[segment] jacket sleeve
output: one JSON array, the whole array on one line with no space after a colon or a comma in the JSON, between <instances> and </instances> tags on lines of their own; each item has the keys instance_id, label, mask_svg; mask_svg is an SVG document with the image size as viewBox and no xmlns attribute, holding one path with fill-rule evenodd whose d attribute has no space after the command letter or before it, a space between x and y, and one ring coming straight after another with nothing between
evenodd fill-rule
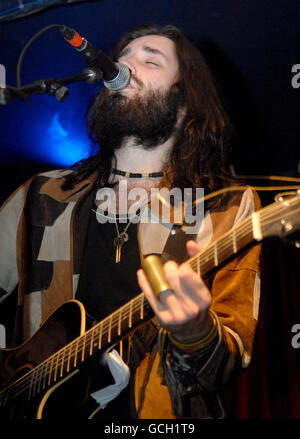
<instances>
[{"instance_id":1,"label":"jacket sleeve","mask_svg":"<svg viewBox=\"0 0 300 439\"><path fill-rule=\"evenodd\" d=\"M13 292L18 283L17 249L17 236L19 223L23 210L29 186L30 186L31 180L29 180L17 189L7 200L2 206L0 210L0 303Z\"/></svg>"},{"instance_id":2,"label":"jacket sleeve","mask_svg":"<svg viewBox=\"0 0 300 439\"><path fill-rule=\"evenodd\" d=\"M217 335L211 343L203 349L190 354L178 349L166 338L164 347L161 351L165 378L172 400L174 412L179 416L184 416L188 415L206 417L223 417L222 407L217 394L217 390L249 365L252 352L252 346L257 322L260 293L260 259L261 245L257 244L233 260L218 271L210 283L212 298L210 312L214 315L217 326ZM250 214L252 209L256 210L259 205L254 203L251 209L244 207L239 210L237 215L238 221L242 220ZM197 406L197 400L206 400L198 405L207 408L200 413L193 411Z\"/></svg>"}]
</instances>

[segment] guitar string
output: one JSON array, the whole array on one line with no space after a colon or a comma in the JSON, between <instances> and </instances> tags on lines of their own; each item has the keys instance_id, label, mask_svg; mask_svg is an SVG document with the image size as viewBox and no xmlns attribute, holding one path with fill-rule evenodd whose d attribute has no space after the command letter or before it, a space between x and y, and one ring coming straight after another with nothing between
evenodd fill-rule
<instances>
[{"instance_id":1,"label":"guitar string","mask_svg":"<svg viewBox=\"0 0 300 439\"><path fill-rule=\"evenodd\" d=\"M83 344L82 346L78 344L78 340L75 340L57 352L52 356L46 360L46 368L44 362L39 365L32 371L29 372L31 376L27 377L34 381L33 375L37 375L37 380L40 371L43 371L45 375L50 371L50 374L53 370L53 362L55 365L54 380L56 377L56 375L60 368L60 376L62 372L61 365L62 367L64 363L64 358L67 352L68 364L73 360L73 356L69 354L72 350L72 346L76 347L75 356L79 350L79 353L87 341L88 335L87 333L83 338ZM100 325L95 328L102 331L102 338L106 335L105 329L103 333L103 328L105 321L101 322L102 327L100 330ZM108 317L108 324L114 327L113 315ZM59 357L63 352L64 354L62 358L62 364L58 361ZM129 314L121 316L123 320L128 318ZM118 324L120 317L120 312L118 312ZM94 337L95 332L94 330L91 337ZM211 252L214 252L213 248L210 248ZM45 384L45 377L44 379L44 386ZM50 362L50 367L48 366ZM42 370L45 368L45 371ZM241 230L238 231L241 232ZM192 260L191 263L192 266Z\"/></svg>"},{"instance_id":2,"label":"guitar string","mask_svg":"<svg viewBox=\"0 0 300 439\"><path fill-rule=\"evenodd\" d=\"M199 274L200 274L202 270L205 274L208 270L217 266L227 258L231 253L228 254L228 250L235 242L235 252L237 252L244 247L247 243L251 241L249 237L253 239L252 232L252 228L251 224L247 231L247 234L245 234L245 228L240 234L241 230L235 229L234 238L234 242L230 238L229 242L228 239L221 239L221 241L215 241L204 255L202 254L198 256L196 255L190 262L191 267ZM262 217L261 222L262 228L267 226L275 221L267 221ZM217 253L217 265L215 264L214 259ZM245 237L247 239L245 242ZM213 260L213 266L211 262L212 262Z\"/></svg>"},{"instance_id":3,"label":"guitar string","mask_svg":"<svg viewBox=\"0 0 300 439\"><path fill-rule=\"evenodd\" d=\"M85 339L88 339L91 334L92 336L91 340L93 340L94 336L93 332L101 331L101 337L104 339L106 335L111 334L111 329L117 328L116 321L119 325L119 319L120 309L119 309L103 320L84 334L71 342L66 346L65 346L38 365L32 370L28 372L17 381L8 386L0 393L1 397L4 397L6 393L12 393L12 391L18 391L13 396L13 398L28 388L36 386L37 380L41 381L43 378L45 387L45 375L49 376L48 371L51 375L54 369L54 381L56 381L56 375L61 376L58 372L60 368L66 364L66 361L71 363L74 358L73 367L76 367L76 363L80 361L77 356L88 344ZM144 309L145 302L144 294L142 293L132 300L140 303L135 304L139 306L131 306L132 310L132 314L142 309L142 304ZM126 312L122 316L122 323L130 317L130 313ZM130 308L130 303L123 305L123 308ZM66 359L66 352L62 353L69 350L67 360ZM40 372L44 372L44 375L40 376ZM117 320L112 319L116 316L118 316ZM105 323L107 323L107 327L103 328ZM11 397L11 395L7 395L6 398ZM58 358L63 354L62 359ZM78 343L80 340L83 344ZM101 345L98 349L102 349ZM107 340L106 344L109 343Z\"/></svg>"},{"instance_id":4,"label":"guitar string","mask_svg":"<svg viewBox=\"0 0 300 439\"><path fill-rule=\"evenodd\" d=\"M81 344L83 345L78 344L78 339L75 339L67 345L30 371L25 375L19 379L18 388L16 387L17 381L10 386L15 388L13 389L9 389L8 386L5 390L18 390L19 393L27 389L28 383L31 388L32 384L36 385L36 381L42 379L39 375L41 371L46 372L44 373L48 374L48 372L52 373L55 365L54 377L49 377L54 379L61 366L66 363L65 359L65 355L68 350L69 354L67 360L71 363L73 359L78 361L77 354L81 352L82 347L86 345L86 343ZM104 320L91 329L99 329L101 325L103 330ZM109 334L108 328L104 328L104 331L102 331L102 336L104 340L106 334ZM65 349L65 352L61 360L65 360L62 365L59 358ZM134 312L141 308L141 303L139 306L134 308L133 311ZM123 321L128 318L129 314L125 314ZM76 367L76 363L74 360L74 364L70 367ZM88 336L86 332L81 338ZM44 371L45 365L48 366L51 365ZM112 320L109 315L108 320ZM44 376L44 386L46 381ZM140 299L143 297L140 295ZM76 349L73 349L75 345ZM72 355L69 355L71 351ZM34 379L34 374L36 376ZM98 348L101 349L101 346Z\"/></svg>"},{"instance_id":5,"label":"guitar string","mask_svg":"<svg viewBox=\"0 0 300 439\"><path fill-rule=\"evenodd\" d=\"M229 249L232 245L232 240L231 235L235 235L235 239L240 239L247 236L251 230L248 223L249 222L247 218L247 224L243 224L242 226L238 226L226 233L226 236L223 236L212 243L201 252L201 254L196 255L187 261L191 266L197 265L200 258L200 265L205 263L208 259L213 260L215 255L215 247L219 255L225 250ZM247 233L246 235L245 230Z\"/></svg>"},{"instance_id":6,"label":"guitar string","mask_svg":"<svg viewBox=\"0 0 300 439\"><path fill-rule=\"evenodd\" d=\"M70 355L70 351L76 347L76 351L81 351L82 347L76 339L69 344L54 354L49 358L37 366L32 370L28 372L28 376L25 375L19 379L24 384L26 380L30 380L32 386L32 382L36 382L33 377L34 375L38 376L41 370L46 374L50 371L50 374L53 370L53 363L55 363L55 370L54 375L60 370L62 365L58 361L59 357L63 352L63 359L67 353L68 363L70 363L73 359L72 355ZM108 324L114 327L114 315L107 317ZM102 321L102 338L106 335L105 329L103 332L103 326L105 325L105 321ZM83 338L83 343L86 344L88 335L87 332ZM123 321L129 317L129 314L126 314L122 316ZM117 316L118 324L120 319L119 315L121 310L117 312ZM134 313L140 306L139 304L137 309L133 308ZM93 331L93 336L94 338L95 331ZM17 383L15 381L15 388ZM44 377L44 383L46 381Z\"/></svg>"},{"instance_id":7,"label":"guitar string","mask_svg":"<svg viewBox=\"0 0 300 439\"><path fill-rule=\"evenodd\" d=\"M56 382L57 376L62 376L63 372L63 366L67 363L68 364L74 362L72 367L76 367L76 361L73 362L73 359L78 361L78 354L82 353L82 357L84 357L86 345L89 345L89 338L92 334L92 342L99 334L95 335L96 332L100 332L100 336L104 339L107 334L111 333L111 329L116 327L115 323L119 323L122 312L121 310L117 310L117 311L105 319L78 339L73 340L73 341L54 354L49 358L37 366L25 376L22 377L19 384L23 385L23 387L18 389L15 382L14 384L15 390L24 391L29 385L30 389L33 385L33 394L35 394L38 381L38 390L40 389L41 381L44 381L43 388L48 377L48 385L51 378ZM123 312L122 318L123 322L129 318L131 314L128 312L131 305L133 313L134 313L141 308L141 304L136 305L124 304L125 309L125 313ZM54 377L51 376L54 368ZM134 299L140 300L141 296ZM104 327L106 322L108 327ZM113 321L116 316L117 320ZM99 350L101 346L99 342ZM42 371L44 375L40 375Z\"/></svg>"},{"instance_id":8,"label":"guitar string","mask_svg":"<svg viewBox=\"0 0 300 439\"><path fill-rule=\"evenodd\" d=\"M23 387L15 388L15 396L16 396L28 388L31 388L30 395L34 396L38 392L46 387L46 381L48 381L48 387L51 383L51 380L55 382L66 373L67 373L80 362L80 353L81 355L81 360L84 361L87 355L86 351L90 351L90 355L92 355L97 343L91 346L92 341L97 339L98 334L94 333L101 331L100 336L104 339L107 334L111 334L111 329L114 329L115 323L112 317L110 317L110 324L111 328L103 328L104 324L102 322L102 328L98 327L92 334L92 338L90 341L88 336L84 336L78 344L78 341L74 341L68 346L63 348L63 350L54 354L47 363L42 363L35 368L34 370L30 371L29 382L28 379L22 383ZM133 315L126 312L127 313L121 317L123 322L127 319ZM63 370L67 362L67 371ZM136 309L132 307L132 312L135 313ZM99 343L98 349L102 348L101 343ZM90 346L89 350L85 346ZM74 353L74 345L76 349ZM140 309L140 304L137 308ZM8 398L9 394L5 397Z\"/></svg>"},{"instance_id":9,"label":"guitar string","mask_svg":"<svg viewBox=\"0 0 300 439\"><path fill-rule=\"evenodd\" d=\"M59 357L64 349L69 348L70 348L70 345L75 344L76 344L77 339L75 339L69 344L58 351L50 357L43 362L38 365L35 369L30 371L22 377L19 379L21 380L28 377L32 379L32 375L34 375L34 373L39 373L35 371L40 368L42 369L45 365L45 364L54 363L54 357ZM51 371L52 369L52 364L50 367ZM105 323L103 320L101 323ZM90 328L93 329L95 328ZM85 335L87 334L86 332ZM27 377L25 376L28 375Z\"/></svg>"},{"instance_id":10,"label":"guitar string","mask_svg":"<svg viewBox=\"0 0 300 439\"><path fill-rule=\"evenodd\" d=\"M39 392L41 383L42 377L44 378L44 383L43 388L45 385L45 375L53 371L53 366L51 365L49 369L43 370L45 366L51 359L51 363L55 363L55 368L54 379L57 379L57 375L62 376L63 368L66 362L65 358L66 352L63 351L71 350L72 344L76 345L76 349L75 354L82 351L82 356L84 360L86 346L93 342L95 337L95 332L102 326L101 330L103 339L115 326L114 317L114 313L107 317L108 322L111 328L107 328L108 332L103 331L104 321L100 322L100 324L90 330L79 338L82 340L78 344L78 340L74 340L66 346L59 351L54 354L49 358L34 368L29 374L37 375L37 379L39 383L38 390ZM127 313L127 309L125 315L122 315L123 322L127 319L141 307L141 303L136 307L131 303L124 305L125 307L132 308L132 312ZM271 209L278 210L278 204L276 207L275 202L273 208L270 205L270 209L266 212L261 211L260 217L266 216L264 218L273 217L270 211ZM235 230L236 237L240 233L243 237L243 229L248 228L249 224L244 224L248 220L252 222L252 217L250 217L244 222L243 227ZM222 247L226 248L226 239L222 241L220 241L222 245L217 248L218 252L222 251ZM121 311L120 309L115 312L118 318L118 326L120 323L120 319ZM68 353L68 363L71 363L73 356ZM38 377L40 371L44 372L44 376ZM93 346L90 346L89 352L92 354ZM134 299L141 300L141 295ZM214 253L214 249L212 247L210 251ZM93 336L91 340L88 339L90 335ZM63 355L60 361L59 357L62 353ZM31 376L30 375L31 381L35 380ZM193 261L190 261L190 264L193 265ZM93 331L92 332L88 335L89 331ZM98 344L95 342L94 347ZM54 357L57 357L55 362ZM229 232L232 234L233 230ZM24 375L22 378L26 378ZM219 239L222 240L223 237ZM84 344L79 344L82 342ZM232 243L232 240L229 241ZM60 370L60 373L57 372ZM17 383L13 383L14 385ZM36 387L36 380L35 385ZM34 391L35 394L35 388Z\"/></svg>"},{"instance_id":11,"label":"guitar string","mask_svg":"<svg viewBox=\"0 0 300 439\"><path fill-rule=\"evenodd\" d=\"M56 377L57 371L61 368L60 376L62 372L62 367L65 363L65 357L66 351L71 349L72 345L77 343L75 354L79 351L80 352L89 342L87 334L86 333L84 338L83 336L83 345L78 344L78 341L75 340L66 347L63 348L51 357L51 363L55 362L56 368L55 366L55 371L54 380ZM36 374L38 377L39 371L36 370L40 368L42 372L45 365L44 361L34 369L31 373ZM114 328L113 316L109 316L108 318L110 321L110 325ZM103 338L106 334L103 330L104 322L101 322L102 328L101 327L102 333ZM68 363L70 363L73 358L69 352L68 357ZM123 321L129 317L130 313L122 316ZM64 354L62 358L62 363L58 362L59 357L63 352ZM48 373L48 370L52 372L53 367L51 365L50 368L44 372ZM93 341L95 330L91 333ZM40 387L41 378L37 378L39 379L39 384L38 391ZM56 362L54 360L54 356L57 357ZM137 311L133 307L133 312ZM120 317L118 317L118 325L119 323ZM45 376L44 378L44 387L45 385ZM120 313L118 311L118 316ZM100 328L100 324L99 326L98 330ZM219 247L218 250L219 252ZM35 388L34 391L35 393Z\"/></svg>"},{"instance_id":12,"label":"guitar string","mask_svg":"<svg viewBox=\"0 0 300 439\"><path fill-rule=\"evenodd\" d=\"M206 247L206 248L203 252L211 250L211 252L215 251L213 249L214 245L217 245L217 249L221 251L225 248L230 244L232 243L232 240L231 235L239 236L239 238L241 238L246 237L246 233L250 233L253 229L252 224L252 215L251 215L240 224L238 224L233 228L227 232L221 237L209 245L210 248ZM195 259L199 256L197 255L196 255L190 259L193 260L191 259ZM264 219L262 214L260 215L261 219ZM271 218L273 218L273 215L271 215Z\"/></svg>"},{"instance_id":13,"label":"guitar string","mask_svg":"<svg viewBox=\"0 0 300 439\"><path fill-rule=\"evenodd\" d=\"M232 240L231 235L234 235L236 242L241 241L249 235L252 231L252 216L246 220L242 223L242 227L237 226L233 229L211 244L205 250L205 255L195 255L190 262L191 266L195 269L199 263L200 258L200 266L206 263L209 264L215 255L215 247L217 250L217 255L218 257L225 251L229 249L229 245L232 245L233 241ZM268 211L260 215L261 226L264 227L274 222L274 215ZM273 210L277 210L277 206L273 206ZM207 261L208 257L212 259ZM279 219L282 217L278 215ZM271 218L271 221L268 219Z\"/></svg>"},{"instance_id":14,"label":"guitar string","mask_svg":"<svg viewBox=\"0 0 300 439\"><path fill-rule=\"evenodd\" d=\"M227 249L229 244L233 243L230 235L234 235L240 239L244 238L245 234L241 236L241 232L244 234L245 228L249 228L248 233L252 232L252 215L245 220L241 224L240 228L238 224L234 229L232 229L228 232L209 246L210 248L207 247L205 250L206 254L203 256L206 258L209 256L213 256L215 252L215 247L217 247L218 254ZM289 209L293 207L291 202L288 206L279 206L277 202L272 205L267 207L268 210L260 209L260 217L261 223L263 222L262 226L265 226L269 224L268 219L271 218L274 223L274 216L273 211L277 211L277 216L281 219L280 212L278 214L278 208L281 208L283 210ZM198 258L203 255L197 256L197 255L191 258L190 262L193 266L193 260L194 258L197 265L198 261ZM296 205L299 201L299 197L295 197L293 201Z\"/></svg>"},{"instance_id":15,"label":"guitar string","mask_svg":"<svg viewBox=\"0 0 300 439\"><path fill-rule=\"evenodd\" d=\"M46 363L42 363L38 365L32 370L25 375L17 382L12 384L11 388L6 387L5 392L2 392L1 398L6 402L9 398L11 399L17 396L26 390L30 388L29 399L36 394L36 389L38 392L42 386L42 389L50 386L52 382L56 382L60 378L66 373L68 373L80 363L80 357L86 357L85 351L81 353L82 346L78 345L75 350L74 347L75 343L73 341L72 346L65 347L64 355L60 358L61 352L55 354L48 359ZM61 367L67 364L69 364L69 370L66 371ZM102 334L103 340L109 332L105 330ZM99 349L102 348L101 344Z\"/></svg>"},{"instance_id":16,"label":"guitar string","mask_svg":"<svg viewBox=\"0 0 300 439\"><path fill-rule=\"evenodd\" d=\"M48 359L48 367L51 360L54 364L55 362L55 366L54 379L58 373L61 377L63 370L62 368L65 364L65 358L67 353L68 363L72 362L74 354L70 355L70 351L76 347L75 355L76 357L77 352L82 352L82 356L84 356L84 351L86 345L90 346L90 351L94 349L89 345L95 337L95 329L91 332L92 340L89 339L89 334L86 333L84 337L80 338L80 342L77 340L73 341L73 343L69 344L67 348L65 347L61 350L54 354L55 359ZM115 315L108 316L108 324L114 329L116 326L116 321L113 320L116 315L118 325L120 324L120 316L123 312L118 311ZM102 335L103 339L110 331L108 327L103 329L104 324L106 323L101 321L102 329L96 328L102 331ZM137 308L136 306L128 304L128 308L132 307L133 314L140 308L140 303ZM123 321L131 316L131 313L126 311L126 313L121 316ZM49 372L48 371L44 364L41 364L39 369L45 373ZM38 379L41 380L38 377L39 371L35 370ZM50 371L52 371L53 367L50 363ZM58 358L62 355L61 361L60 358Z\"/></svg>"}]
</instances>

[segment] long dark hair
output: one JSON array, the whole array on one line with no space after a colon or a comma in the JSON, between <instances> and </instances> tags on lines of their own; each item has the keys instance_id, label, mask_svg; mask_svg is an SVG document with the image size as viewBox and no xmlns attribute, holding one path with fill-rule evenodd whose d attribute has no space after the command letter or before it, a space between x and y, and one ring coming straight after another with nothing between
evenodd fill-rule
<instances>
[{"instance_id":1,"label":"long dark hair","mask_svg":"<svg viewBox=\"0 0 300 439\"><path fill-rule=\"evenodd\" d=\"M186 114L179 132L170 157L168 167L161 183L169 187L205 187L207 192L213 191L227 184L230 177L228 155L230 142L233 134L232 127L221 102L215 81L206 61L199 51L185 36L178 28L170 25L159 26L153 25L145 25L128 32L121 40L113 52L113 58L117 59L122 50L132 41L137 38L150 35L158 35L166 37L174 41L179 62L180 74L180 84L183 89ZM99 171L98 185L103 186L107 184L112 165L113 152L101 149L96 134L97 106L101 97L101 93L93 101L88 108L87 117L87 129L95 149L98 148L97 153L82 161L75 164L72 172L66 178L63 189L71 189L77 183L86 178L95 171Z\"/></svg>"}]
</instances>

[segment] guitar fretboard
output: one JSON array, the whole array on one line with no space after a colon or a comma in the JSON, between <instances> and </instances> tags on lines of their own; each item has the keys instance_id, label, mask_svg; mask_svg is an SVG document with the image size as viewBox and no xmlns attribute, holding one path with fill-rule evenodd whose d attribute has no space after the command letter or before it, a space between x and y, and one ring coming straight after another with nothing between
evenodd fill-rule
<instances>
[{"instance_id":1,"label":"guitar fretboard","mask_svg":"<svg viewBox=\"0 0 300 439\"><path fill-rule=\"evenodd\" d=\"M237 226L212 243L203 251L199 254L188 260L188 262L192 268L198 275L202 277L220 266L220 264L239 252L252 242L254 239L252 216L241 224Z\"/></svg>"}]
</instances>

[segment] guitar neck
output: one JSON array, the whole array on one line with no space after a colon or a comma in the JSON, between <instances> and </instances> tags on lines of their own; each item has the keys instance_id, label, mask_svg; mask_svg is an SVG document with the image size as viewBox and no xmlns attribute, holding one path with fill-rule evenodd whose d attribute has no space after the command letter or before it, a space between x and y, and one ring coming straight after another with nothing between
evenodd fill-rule
<instances>
[{"instance_id":1,"label":"guitar neck","mask_svg":"<svg viewBox=\"0 0 300 439\"><path fill-rule=\"evenodd\" d=\"M258 229L258 221L253 215L242 223L237 225L231 230L205 248L202 252L191 258L187 261L191 267L199 276L204 277L212 272L220 266L221 264L237 254L249 245L261 240L262 239L260 226Z\"/></svg>"},{"instance_id":2,"label":"guitar neck","mask_svg":"<svg viewBox=\"0 0 300 439\"><path fill-rule=\"evenodd\" d=\"M289 234L299 229L300 225L300 218L299 211L300 197L298 195L290 199L277 201L255 212L243 221L237 224L229 231L216 240L208 246L201 252L187 261L195 272L200 276L203 277L213 271L229 259L250 245L261 241L266 238L274 236L281 237Z\"/></svg>"},{"instance_id":3,"label":"guitar neck","mask_svg":"<svg viewBox=\"0 0 300 439\"><path fill-rule=\"evenodd\" d=\"M26 392L28 400L32 399L40 390L46 389L52 386L57 382L80 367L86 360L101 350L105 350L109 346L113 344L140 324L150 319L154 313L142 293L107 317L80 336L53 354L24 375L15 382L9 385L0 392L0 406L24 392Z\"/></svg>"},{"instance_id":4,"label":"guitar neck","mask_svg":"<svg viewBox=\"0 0 300 439\"><path fill-rule=\"evenodd\" d=\"M49 364L45 368L56 371L52 375L55 380L58 373L61 377L72 368L83 362L97 351L104 349L109 345L114 343L133 329L153 316L153 312L145 298L143 292L90 329L84 334L70 343L44 362ZM187 261L195 272L203 277L213 271L226 261L249 245L260 241L268 236L281 234L282 228L282 216L292 207L290 202L288 207L283 203L276 202L254 213L240 223L236 224L233 228L211 244L198 254ZM299 204L299 196L294 203Z\"/></svg>"},{"instance_id":5,"label":"guitar neck","mask_svg":"<svg viewBox=\"0 0 300 439\"><path fill-rule=\"evenodd\" d=\"M34 391L42 385L51 386L57 381L85 362L89 358L101 350L105 350L109 346L115 343L136 327L150 319L154 314L142 292L138 296L98 323L82 335L71 342L44 361L27 374L26 380L29 381L29 375L31 375L29 386L30 386L30 392ZM30 393L29 397L34 396Z\"/></svg>"}]
</instances>

